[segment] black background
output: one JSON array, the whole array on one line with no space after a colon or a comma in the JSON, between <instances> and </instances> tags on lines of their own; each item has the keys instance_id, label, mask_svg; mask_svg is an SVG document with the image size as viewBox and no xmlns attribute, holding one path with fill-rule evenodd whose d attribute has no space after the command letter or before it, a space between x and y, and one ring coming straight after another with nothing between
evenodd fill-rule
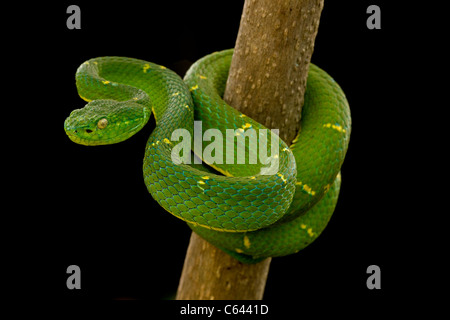
<instances>
[{"instance_id":1,"label":"black background","mask_svg":"<svg viewBox=\"0 0 450 320\"><path fill-rule=\"evenodd\" d=\"M64 134L63 123L71 110L84 106L76 91L74 77L77 67L88 58L106 55L135 57L164 65L183 76L190 64L208 53L233 47L238 30L243 1L225 1L221 6L214 1L166 2L77 2L81 9L81 30L68 30L66 9L71 3L63 1L52 5L39 5L9 11L11 15L26 17L26 27L6 41L18 49L19 62L13 66L22 72L17 83L28 82L31 93L14 93L22 100L33 94L35 98L27 118L33 127L26 136L27 146L19 151L33 154L32 160L18 158L17 162L31 179L27 187L17 186L20 192L32 195L18 202L19 215L29 227L30 264L37 263L43 271L36 293L31 293L29 286L24 286L22 292L35 297L42 295L51 299L141 299L157 301L174 298L191 231L184 223L164 211L147 192L142 176L142 159L146 141L154 126L154 120L131 140L112 146L86 147L73 144ZM410 213L401 208L405 197L412 196L404 190L404 173L405 131L400 129L399 116L407 106L399 102L405 90L401 85L402 62L409 58L400 51L411 32L397 19L406 13L385 1L326 1L322 14L312 61L332 75L346 93L351 108L353 125L349 149L342 171L343 184L337 208L327 228L314 243L296 255L273 259L264 298L269 301L293 301L286 304L286 309L299 307L301 301L335 302L381 308L395 302L398 294L406 291L410 282L405 248L408 244L407 230L400 226ZM382 13L382 30L367 30L367 8L371 4L380 5ZM82 273L82 290L68 290L66 268L71 264L79 265ZM367 267L373 264L381 266L381 290L370 290L366 288ZM21 23L17 22L9 27L18 32Z\"/></svg>"}]
</instances>

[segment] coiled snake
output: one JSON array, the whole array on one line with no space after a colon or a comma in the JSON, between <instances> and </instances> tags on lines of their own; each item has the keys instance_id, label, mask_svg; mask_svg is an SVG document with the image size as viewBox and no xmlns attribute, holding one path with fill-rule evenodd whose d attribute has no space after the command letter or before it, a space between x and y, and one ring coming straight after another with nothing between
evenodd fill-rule
<instances>
[{"instance_id":1,"label":"coiled snake","mask_svg":"<svg viewBox=\"0 0 450 320\"><path fill-rule=\"evenodd\" d=\"M310 64L301 122L301 130L290 147L268 130L271 139L264 139L257 133L256 142L272 155L268 158L278 169L270 173L266 162L251 163L252 152L257 152L246 141L247 132L262 132L265 127L226 104L222 98L233 52L232 49L207 55L192 65L183 80L171 70L156 64L136 59L119 57L104 57L88 60L79 67L76 74L76 83L79 95L89 103L83 108L72 111L64 124L65 132L72 141L86 145L100 145L121 142L142 129L153 112L157 124L147 142L143 166L145 184L153 197L164 209L186 222L199 235L244 263L255 263L267 257L284 256L301 250L317 238L326 226L335 208L340 188L340 171L348 146L351 128L351 116L346 97L336 82L325 72L313 64ZM172 134L180 129L195 139L194 120L201 120L203 135L210 129L217 129L224 137L231 132L237 140L229 140L221 145L231 146L231 151L215 148L214 159L225 160L209 164L214 170L198 164L189 164L187 152L173 153L178 143ZM239 151L235 152L240 134L243 138L244 163L238 161ZM205 150L208 144L202 141L199 146Z\"/></svg>"}]
</instances>

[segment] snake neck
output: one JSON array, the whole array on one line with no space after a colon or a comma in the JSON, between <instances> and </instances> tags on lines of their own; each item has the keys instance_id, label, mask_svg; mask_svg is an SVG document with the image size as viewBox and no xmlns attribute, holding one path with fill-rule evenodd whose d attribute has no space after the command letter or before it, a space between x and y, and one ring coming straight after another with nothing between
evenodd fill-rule
<instances>
[{"instance_id":1,"label":"snake neck","mask_svg":"<svg viewBox=\"0 0 450 320\"><path fill-rule=\"evenodd\" d=\"M79 95L89 103L86 107L66 120L65 129L70 138L75 142L87 145L94 145L116 143L127 139L142 129L149 119L152 111L155 117L157 126L152 137L157 140L170 139L172 132L177 129L183 128L192 133L193 111L192 99L189 90L184 86L181 78L174 72L162 66L141 60L119 57L102 57L89 60L79 67L76 74L76 83ZM94 122L99 120L87 117L87 113L104 114L109 126L107 130L98 131ZM86 134L85 128L89 127L87 132L99 131L104 137L97 137L93 134ZM177 123L172 120L176 117L181 118L183 122ZM93 105L96 112L91 112ZM84 131L80 134L81 126ZM88 126L87 122L91 122Z\"/></svg>"}]
</instances>

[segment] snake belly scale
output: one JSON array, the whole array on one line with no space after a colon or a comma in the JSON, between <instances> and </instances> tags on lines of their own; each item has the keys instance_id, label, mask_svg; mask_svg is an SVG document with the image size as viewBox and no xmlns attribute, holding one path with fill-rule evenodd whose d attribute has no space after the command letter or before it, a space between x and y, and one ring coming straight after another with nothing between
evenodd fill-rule
<instances>
[{"instance_id":1,"label":"snake belly scale","mask_svg":"<svg viewBox=\"0 0 450 320\"><path fill-rule=\"evenodd\" d=\"M206 56L192 65L183 80L177 74L163 66L137 59L120 57L102 57L88 60L79 67L76 74L76 82L79 95L89 103L84 108L73 111L64 123L65 132L72 141L85 145L102 145L124 141L143 128L153 112L157 124L146 144L143 165L144 181L152 197L166 210L186 222L199 235L244 263L255 263L269 257L288 255L299 251L316 239L327 225L336 205L341 182L340 171L349 143L351 127L350 109L344 93L335 81L324 71L311 63L309 71L300 131L290 146L277 138L276 172L267 173L267 163L207 163L210 167L174 161L173 152L177 142L172 139L175 131L181 129L194 136L194 120L201 121L203 133L213 128L223 133L232 128L237 136L248 129L261 130L267 128L226 104L222 99L233 51L229 49ZM245 146L245 161L250 158L251 148ZM275 147L267 142L265 146L269 152ZM274 134L269 130L269 136L274 139Z\"/></svg>"}]
</instances>

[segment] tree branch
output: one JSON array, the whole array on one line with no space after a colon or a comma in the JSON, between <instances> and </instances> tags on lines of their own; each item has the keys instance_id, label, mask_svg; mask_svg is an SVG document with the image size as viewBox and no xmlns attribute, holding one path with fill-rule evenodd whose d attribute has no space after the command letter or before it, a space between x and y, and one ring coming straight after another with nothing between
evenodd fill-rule
<instances>
[{"instance_id":1,"label":"tree branch","mask_svg":"<svg viewBox=\"0 0 450 320\"><path fill-rule=\"evenodd\" d=\"M224 97L225 101L243 113L272 129L279 129L281 138L289 144L298 132L308 71L323 5L323 0L284 0L280 1L266 0L246 0L245 3ZM177 299L262 299L270 265L271 257L255 265L244 265L193 233L189 244L177 294Z\"/></svg>"},{"instance_id":2,"label":"tree branch","mask_svg":"<svg viewBox=\"0 0 450 320\"><path fill-rule=\"evenodd\" d=\"M301 109L303 104L309 65L314 47L314 42L318 29L320 17L323 6L323 0L284 1L274 1L268 0L256 1L246 1L242 17L234 54L224 96L224 100L243 113L271 129L276 128L280 130L280 137L289 145L300 128Z\"/></svg>"}]
</instances>

